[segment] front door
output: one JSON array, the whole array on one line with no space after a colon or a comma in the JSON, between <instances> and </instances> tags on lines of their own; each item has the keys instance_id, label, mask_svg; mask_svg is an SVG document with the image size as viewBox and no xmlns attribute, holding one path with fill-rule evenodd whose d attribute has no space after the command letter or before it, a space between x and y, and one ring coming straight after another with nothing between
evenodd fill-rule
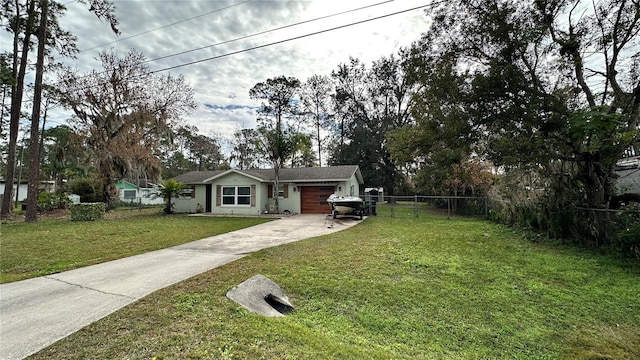
<instances>
[{"instance_id":1,"label":"front door","mask_svg":"<svg viewBox=\"0 0 640 360\"><path fill-rule=\"evenodd\" d=\"M205 198L206 196L205 203L205 212L209 212L208 213L212 211L212 184L206 184L206 193Z\"/></svg>"}]
</instances>

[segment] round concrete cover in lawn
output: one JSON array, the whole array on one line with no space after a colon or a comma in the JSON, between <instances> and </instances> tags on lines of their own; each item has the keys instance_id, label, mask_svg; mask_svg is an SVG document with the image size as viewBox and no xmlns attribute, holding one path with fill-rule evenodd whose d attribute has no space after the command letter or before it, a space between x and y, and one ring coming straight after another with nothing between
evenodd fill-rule
<instances>
[{"instance_id":1,"label":"round concrete cover in lawn","mask_svg":"<svg viewBox=\"0 0 640 360\"><path fill-rule=\"evenodd\" d=\"M240 284L227 292L226 296L248 310L255 313L270 317L276 317L283 316L295 309L287 297L284 291L277 283L262 275L257 275Z\"/></svg>"}]
</instances>

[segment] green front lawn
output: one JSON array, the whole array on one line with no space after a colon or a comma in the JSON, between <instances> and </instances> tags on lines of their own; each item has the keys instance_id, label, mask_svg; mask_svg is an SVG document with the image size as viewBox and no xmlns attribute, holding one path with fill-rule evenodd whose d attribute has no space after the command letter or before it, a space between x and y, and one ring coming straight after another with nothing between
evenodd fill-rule
<instances>
[{"instance_id":1,"label":"green front lawn","mask_svg":"<svg viewBox=\"0 0 640 360\"><path fill-rule=\"evenodd\" d=\"M510 229L481 220L466 218L447 218L431 215L417 219L371 218L346 231L264 250L157 292L89 326L33 356L38 359L302 359L627 359L640 357L640 271L637 266L585 251L529 242ZM230 288L257 274L263 274L283 286L297 309L284 318L266 318L246 311L224 296Z\"/></svg>"},{"instance_id":2,"label":"green front lawn","mask_svg":"<svg viewBox=\"0 0 640 360\"><path fill-rule=\"evenodd\" d=\"M15 281L60 272L173 246L269 221L265 219L255 218L236 218L192 217L184 215L163 216L157 209L140 211L136 209L118 211L108 214L108 219L92 222L72 222L68 218L52 219L42 219L35 223L16 222L0 225L0 283Z\"/></svg>"}]
</instances>

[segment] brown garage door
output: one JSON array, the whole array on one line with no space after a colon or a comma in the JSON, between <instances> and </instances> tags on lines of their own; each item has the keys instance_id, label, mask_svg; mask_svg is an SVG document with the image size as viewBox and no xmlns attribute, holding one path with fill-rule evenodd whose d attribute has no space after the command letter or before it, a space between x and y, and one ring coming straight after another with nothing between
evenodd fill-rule
<instances>
[{"instance_id":1,"label":"brown garage door","mask_svg":"<svg viewBox=\"0 0 640 360\"><path fill-rule=\"evenodd\" d=\"M334 193L335 189L334 186L301 186L301 213L306 214L329 214L331 211L330 206L326 201L329 196Z\"/></svg>"}]
</instances>

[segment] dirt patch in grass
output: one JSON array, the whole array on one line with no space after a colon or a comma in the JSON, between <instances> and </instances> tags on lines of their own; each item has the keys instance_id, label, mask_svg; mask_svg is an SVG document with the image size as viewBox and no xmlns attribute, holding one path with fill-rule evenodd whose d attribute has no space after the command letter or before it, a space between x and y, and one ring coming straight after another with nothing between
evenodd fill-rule
<instances>
[{"instance_id":1,"label":"dirt patch in grass","mask_svg":"<svg viewBox=\"0 0 640 360\"><path fill-rule=\"evenodd\" d=\"M565 335L571 344L569 348L574 350L574 352L564 354L568 357L572 357L576 359L640 359L640 328L626 324L602 324L598 325L594 324L585 324Z\"/></svg>"}]
</instances>

